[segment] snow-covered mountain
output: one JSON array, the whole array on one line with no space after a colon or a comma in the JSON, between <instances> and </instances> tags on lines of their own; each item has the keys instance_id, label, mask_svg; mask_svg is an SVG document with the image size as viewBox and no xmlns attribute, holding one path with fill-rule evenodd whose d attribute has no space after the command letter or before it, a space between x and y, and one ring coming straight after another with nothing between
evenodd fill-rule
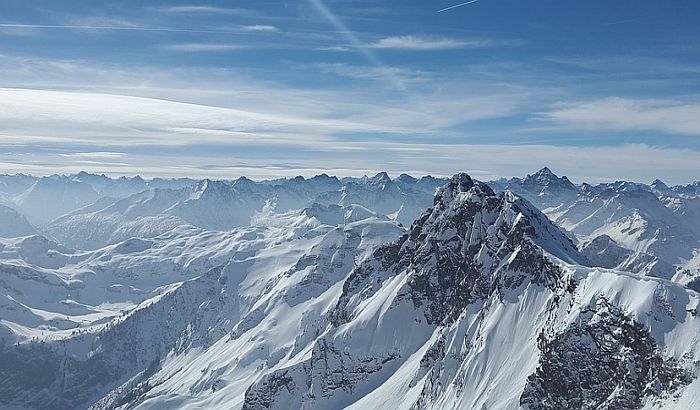
<instances>
[{"instance_id":1,"label":"snow-covered mountain","mask_svg":"<svg viewBox=\"0 0 700 410\"><path fill-rule=\"evenodd\" d=\"M7 255L0 268L2 296L0 331L2 365L0 369L0 406L26 406L38 408L78 408L104 397L101 406L130 399L133 389L125 388L152 375L158 363L176 351L195 359L196 352L212 345L231 347L226 341L253 328L266 333L269 340L284 344L292 341L301 326L314 321L329 295L340 291L344 277L371 250L403 233L403 229L395 222L368 214L362 219L354 208L342 211L354 221L335 226L322 223L315 213L332 213L335 209L311 209L267 216L266 225L235 229L229 232L202 232L181 228L151 240L133 239L92 252L76 253L66 249L53 250L63 257L63 263L40 266L32 259L36 254L16 251L24 247L19 243L6 243ZM248 357L233 369L253 381L260 375L257 369L262 352L245 338L236 337L238 346ZM289 327L284 335L278 333L284 323ZM25 377L36 373L45 374L40 378ZM162 371L174 371L164 363ZM45 248L55 247L45 240ZM246 386L238 385L242 395Z\"/></svg>"},{"instance_id":2,"label":"snow-covered mountain","mask_svg":"<svg viewBox=\"0 0 700 410\"><path fill-rule=\"evenodd\" d=\"M698 295L668 282L652 281L614 271L601 271L567 263L583 259L565 236L527 203L507 193L498 195L464 175L457 176L437 196L434 208L422 216L399 241L380 248L351 274L325 328L303 360L266 376L247 391L243 408L494 408L636 408L661 402L667 407L685 408L698 404L697 362L685 359L697 356L698 342L684 339L685 325L698 331ZM678 339L662 337L667 333L678 335Z\"/></svg>"},{"instance_id":3,"label":"snow-covered mountain","mask_svg":"<svg viewBox=\"0 0 700 410\"><path fill-rule=\"evenodd\" d=\"M147 218L177 218L180 222L162 232L126 238L95 250L75 250L38 235L0 241L0 407L53 409L256 408L544 409L575 408L625 409L656 408L692 409L700 405L698 293L655 274L661 260L648 254L645 258L616 244L609 236L576 246L569 235L526 200L510 192L495 193L489 186L460 173L439 189L429 206L407 230L392 217L360 204L316 203L303 209L288 210L274 200L325 196L329 192L375 192L375 205L391 193L430 192L434 185L405 177L389 180L383 176L347 181L325 179L257 183L243 179L232 183L208 181L180 189L151 189L120 200L106 198L56 221L96 214L107 224L109 214L142 226ZM262 209L254 214L240 213L251 220L240 227L229 209L247 206L251 200ZM229 230L208 229L206 223L219 227L234 220ZM593 268L593 264L614 264L615 269Z\"/></svg>"},{"instance_id":4,"label":"snow-covered mountain","mask_svg":"<svg viewBox=\"0 0 700 410\"><path fill-rule=\"evenodd\" d=\"M383 215L407 225L430 206L434 192L445 181L437 178L427 177L416 179L404 174L393 181L385 172L371 178L351 179L344 182L324 174L308 179L301 177L290 179L258 182L242 177L234 181L203 180L193 185L175 189L150 188L121 199L104 196L91 204L68 212L43 226L43 230L47 235L72 248L87 250L92 250L133 237L151 238L181 225L188 225L208 230L223 231L250 225L252 220L260 214L272 211L280 213L307 208L317 204L347 207L360 206L377 215ZM95 180L102 181L104 177L79 175L81 179L97 185Z\"/></svg>"},{"instance_id":5,"label":"snow-covered mountain","mask_svg":"<svg viewBox=\"0 0 700 410\"><path fill-rule=\"evenodd\" d=\"M11 208L6 206L0 205L0 238L10 238L31 235L37 233L36 229L32 226L22 214Z\"/></svg>"},{"instance_id":6,"label":"snow-covered mountain","mask_svg":"<svg viewBox=\"0 0 700 410\"><path fill-rule=\"evenodd\" d=\"M646 253L640 252L635 252L619 245L610 237L606 235L602 235L580 245L580 252L585 256L591 265L601 267L636 273L646 276L652 276L671 280L676 273L676 268L672 265L663 261L656 257Z\"/></svg>"},{"instance_id":7,"label":"snow-covered mountain","mask_svg":"<svg viewBox=\"0 0 700 410\"><path fill-rule=\"evenodd\" d=\"M18 209L36 226L40 226L59 216L76 209L90 204L99 198L99 194L88 184L78 182L64 176L41 177L29 188L14 199Z\"/></svg>"},{"instance_id":8,"label":"snow-covered mountain","mask_svg":"<svg viewBox=\"0 0 700 410\"><path fill-rule=\"evenodd\" d=\"M615 243L614 247L621 247L633 252L612 266L608 260L601 266L618 267L639 272L645 270L668 278L668 272L677 272L676 281L688 284L700 276L700 199L693 194L693 184L686 186L669 187L659 180L654 181L651 185L622 181L592 185L586 183L576 186L565 177L558 177L547 167L534 174L523 179L515 178L505 181L497 181L491 184L498 190L511 190L533 202L553 221L566 230L571 232L583 243L602 244L595 238L610 238ZM641 266L651 261L650 257L658 259L664 273L656 269L649 270Z\"/></svg>"}]
</instances>

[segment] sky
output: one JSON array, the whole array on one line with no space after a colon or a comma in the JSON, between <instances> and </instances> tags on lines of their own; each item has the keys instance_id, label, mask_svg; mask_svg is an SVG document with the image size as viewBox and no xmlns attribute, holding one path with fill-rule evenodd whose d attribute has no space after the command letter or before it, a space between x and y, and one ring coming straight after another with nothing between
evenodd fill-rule
<instances>
[{"instance_id":1,"label":"sky","mask_svg":"<svg viewBox=\"0 0 700 410\"><path fill-rule=\"evenodd\" d=\"M476 0L460 6L461 0L421 0L173 1L3 0L0 4L0 173L74 173L82 170L117 175L266 178L325 173L355 177L378 172L447 175L463 171L483 180L529 174L544 166L575 181L597 182L622 179L649 182L658 177L672 185L700 180L700 3L696 0Z\"/></svg>"}]
</instances>

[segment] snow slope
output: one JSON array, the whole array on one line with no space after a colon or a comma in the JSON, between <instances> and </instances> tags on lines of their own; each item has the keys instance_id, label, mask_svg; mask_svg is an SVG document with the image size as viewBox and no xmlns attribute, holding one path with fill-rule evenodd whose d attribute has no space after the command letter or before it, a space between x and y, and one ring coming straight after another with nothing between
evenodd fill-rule
<instances>
[{"instance_id":1,"label":"snow slope","mask_svg":"<svg viewBox=\"0 0 700 410\"><path fill-rule=\"evenodd\" d=\"M95 401L115 389L112 395L120 397L118 387L177 350L196 358L197 347L210 345L260 325L283 320L289 323L288 336L296 334L293 326L301 326L296 315L286 315L283 305L295 305L299 313L308 310L310 322L315 310L307 307L308 300L326 299L339 292L339 283L368 250L400 235L403 231L396 223L370 215L363 219L350 209L344 211L354 221L335 226L324 224L306 211L267 215L266 225L235 229L229 232L208 232L184 227L150 240L133 239L91 252L74 252L67 249L53 249L53 253L63 255L60 263L38 265L37 258L57 245L44 240L44 249L34 248L34 252L20 252L24 244L6 242L0 273L2 296L0 328L4 366L0 367L3 379L17 382L1 384L3 403L41 408L70 408ZM233 372L245 371L255 378L257 364L231 363ZM41 367L49 376L34 380L15 376L39 372ZM245 338L240 340L247 351L250 347ZM162 372L172 371L165 363Z\"/></svg>"},{"instance_id":2,"label":"snow slope","mask_svg":"<svg viewBox=\"0 0 700 410\"><path fill-rule=\"evenodd\" d=\"M632 207L648 222L651 215L693 215L694 207L670 187L666 197L638 184L609 184L604 187L578 187L544 170L520 184L539 198L538 207L512 191L498 192L462 173L453 177L432 196L441 179L386 175L342 180L327 176L258 182L243 178L233 181L205 181L172 189L151 188L120 199L104 196L55 220L45 228L51 239L40 235L0 239L0 408L74 409L261 408L536 409L587 408L593 409L694 408L700 406L699 294L683 286L691 276L670 275L661 258L627 247L610 234L575 244L571 236L540 211L539 205L548 213L609 198L613 225ZM407 230L402 220L412 213L419 215ZM590 198L581 198L581 191L594 190Z\"/></svg>"},{"instance_id":3,"label":"snow slope","mask_svg":"<svg viewBox=\"0 0 700 410\"><path fill-rule=\"evenodd\" d=\"M0 205L0 237L8 238L31 235L37 233L36 229L32 226L22 214L11 208L6 206Z\"/></svg>"},{"instance_id":4,"label":"snow slope","mask_svg":"<svg viewBox=\"0 0 700 410\"><path fill-rule=\"evenodd\" d=\"M516 178L506 181L496 181L491 184L499 190L510 189L536 204L555 223L576 235L579 241L589 243L599 237L609 237L620 247L630 250L633 254L629 263L619 263L614 266L639 271L650 257L656 257L666 273L659 274L667 278L670 265L681 272L674 280L686 284L700 274L698 267L698 254L700 250L700 199L694 195L696 183L683 187L669 187L658 180L649 185L623 181L595 185L583 184L575 186L565 177L557 177L547 167L537 173L524 179Z\"/></svg>"}]
</instances>

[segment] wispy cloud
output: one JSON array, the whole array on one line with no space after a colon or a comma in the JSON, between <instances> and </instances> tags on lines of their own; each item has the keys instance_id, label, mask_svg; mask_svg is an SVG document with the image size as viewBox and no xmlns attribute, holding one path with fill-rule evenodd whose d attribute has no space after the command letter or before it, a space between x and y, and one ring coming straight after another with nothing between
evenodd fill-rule
<instances>
[{"instance_id":1,"label":"wispy cloud","mask_svg":"<svg viewBox=\"0 0 700 410\"><path fill-rule=\"evenodd\" d=\"M700 102L675 101L671 100L635 99L615 97L610 97L592 101L576 103L560 103L555 109L541 114L540 118L559 124L592 130L612 131L649 131L674 134L700 136Z\"/></svg>"},{"instance_id":2,"label":"wispy cloud","mask_svg":"<svg viewBox=\"0 0 700 410\"><path fill-rule=\"evenodd\" d=\"M351 46L361 53L367 60L371 64L377 67L384 67L384 63L377 57L371 49L358 38L356 34L347 27L325 4L322 0L308 0L312 7L336 29L344 36ZM404 86L398 79L389 74L386 79L399 90L403 90Z\"/></svg>"},{"instance_id":3,"label":"wispy cloud","mask_svg":"<svg viewBox=\"0 0 700 410\"><path fill-rule=\"evenodd\" d=\"M340 76L354 79L384 82L388 76L392 76L396 78L403 84L416 83L423 83L429 80L430 74L424 71L400 67L386 66L381 67L373 66L354 65L345 63L314 63L312 64L303 64L293 65L297 69L319 71Z\"/></svg>"},{"instance_id":4,"label":"wispy cloud","mask_svg":"<svg viewBox=\"0 0 700 410\"><path fill-rule=\"evenodd\" d=\"M105 26L99 25L83 25L61 24L26 24L4 23L0 23L0 28L4 28L9 29L13 28L17 29L21 28L26 29L47 29L70 30L86 30L109 31L131 31L154 32L187 33L202 33L211 34L232 33L232 30L219 30L197 29L188 29L168 27L150 27L144 26L122 25Z\"/></svg>"},{"instance_id":5,"label":"wispy cloud","mask_svg":"<svg viewBox=\"0 0 700 410\"><path fill-rule=\"evenodd\" d=\"M206 6L189 5L187 6L177 6L160 8L161 11L169 13L180 14L185 14L189 15L194 14L219 15L251 16L256 14L254 11L242 8L229 8Z\"/></svg>"},{"instance_id":6,"label":"wispy cloud","mask_svg":"<svg viewBox=\"0 0 700 410\"><path fill-rule=\"evenodd\" d=\"M248 25L240 26L240 29L244 31L261 32L275 32L280 30L277 27L272 25L267 25L257 24L255 25Z\"/></svg>"},{"instance_id":7,"label":"wispy cloud","mask_svg":"<svg viewBox=\"0 0 700 410\"><path fill-rule=\"evenodd\" d=\"M299 175L312 176L322 172L344 176L359 176L385 170L394 175L404 172L416 175L448 176L465 170L481 180L486 180L530 173L545 165L577 182L597 182L621 179L640 181L649 181L660 177L669 183L687 183L697 176L697 164L700 160L700 153L681 149L657 148L641 144L610 147L562 147L546 145L434 144L414 144L383 142L344 142L336 141L334 145L346 148L339 150L327 145L295 151L269 149L266 158L247 155L242 150L226 150L219 147L216 152L199 155L181 153L174 162L168 151L155 153L151 150L128 153L117 158L99 158L61 157L50 151L35 151L30 155L17 155L4 150L0 154L0 173L22 172L35 174L74 173L84 170L115 175L176 176L222 178L232 178L243 175L255 178L289 177Z\"/></svg>"},{"instance_id":8,"label":"wispy cloud","mask_svg":"<svg viewBox=\"0 0 700 410\"><path fill-rule=\"evenodd\" d=\"M414 50L422 51L433 50L443 50L473 48L486 48L509 44L505 42L499 42L487 39L471 39L467 40L454 38L426 36L407 35L383 38L369 45L370 48L381 49Z\"/></svg>"},{"instance_id":9,"label":"wispy cloud","mask_svg":"<svg viewBox=\"0 0 700 410\"><path fill-rule=\"evenodd\" d=\"M315 50L320 51L341 52L349 52L353 51L351 48L343 46L323 46L315 48Z\"/></svg>"},{"instance_id":10,"label":"wispy cloud","mask_svg":"<svg viewBox=\"0 0 700 410\"><path fill-rule=\"evenodd\" d=\"M207 43L182 43L180 44L170 44L161 46L162 49L179 52L217 52L234 51L249 48L248 46L233 44Z\"/></svg>"},{"instance_id":11,"label":"wispy cloud","mask_svg":"<svg viewBox=\"0 0 700 410\"><path fill-rule=\"evenodd\" d=\"M121 152L101 151L93 151L91 152L84 152L64 153L59 155L63 157L74 158L101 159L108 159L121 158L126 156L126 154Z\"/></svg>"}]
</instances>

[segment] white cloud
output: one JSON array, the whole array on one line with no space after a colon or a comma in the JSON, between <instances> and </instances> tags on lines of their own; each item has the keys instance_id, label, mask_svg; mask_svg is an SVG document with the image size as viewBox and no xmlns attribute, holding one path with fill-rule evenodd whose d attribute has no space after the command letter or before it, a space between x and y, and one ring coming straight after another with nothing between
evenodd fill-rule
<instances>
[{"instance_id":1,"label":"white cloud","mask_svg":"<svg viewBox=\"0 0 700 410\"><path fill-rule=\"evenodd\" d=\"M282 99L299 98L291 107L267 104L280 90L270 89L267 95L261 95L259 101L239 97L240 108L228 108L114 94L17 89L0 89L0 143L8 144L37 142L58 144L95 143L105 146L159 145L174 146L202 143L238 145L279 144L317 148L324 144L334 145L333 136L351 134L431 135L437 133L448 133L450 128L460 123L506 115L513 110L516 99L514 95L450 98L427 96L417 101L383 104L354 100L344 103L342 94L328 95L317 94L319 107L306 105L304 96L279 94Z\"/></svg>"},{"instance_id":2,"label":"white cloud","mask_svg":"<svg viewBox=\"0 0 700 410\"><path fill-rule=\"evenodd\" d=\"M700 102L691 102L662 100L634 99L613 97L603 99L578 103L571 103L559 104L554 110L540 114L540 118L559 124L593 130L612 131L650 131L673 134L700 136Z\"/></svg>"},{"instance_id":3,"label":"white cloud","mask_svg":"<svg viewBox=\"0 0 700 410\"><path fill-rule=\"evenodd\" d=\"M187 6L177 6L160 8L160 10L167 13L180 14L198 14L221 15L229 15L248 16L254 14L252 10L240 8L227 8L207 6L202 6L191 5Z\"/></svg>"},{"instance_id":4,"label":"white cloud","mask_svg":"<svg viewBox=\"0 0 700 410\"><path fill-rule=\"evenodd\" d=\"M470 134L462 131L460 124L507 117L535 104L532 90L483 82L478 78L443 78L444 88L432 82L412 84L411 92L391 93L371 82L369 86L321 89L297 89L274 82L258 80L238 70L220 69L103 65L80 61L27 59L5 55L0 61L0 76L6 84L20 89L0 89L0 172L22 172L43 173L88 171L127 174L226 177L245 175L267 177L325 172L343 175L361 175L379 170L446 175L467 170L484 179L529 173L545 165L580 181L620 178L648 181L658 177L675 184L696 178L700 155L694 150L662 149L641 145L610 147L560 147L545 145L507 146L483 143L471 144ZM345 75L368 76L375 67L337 66L331 69L348 70ZM88 156L90 152L124 153L120 156ZM441 144L443 136L462 144Z\"/></svg>"},{"instance_id":5,"label":"white cloud","mask_svg":"<svg viewBox=\"0 0 700 410\"><path fill-rule=\"evenodd\" d=\"M424 51L429 50L442 50L472 48L484 48L493 47L499 44L499 43L486 39L474 39L466 40L454 38L408 35L396 36L383 38L369 45L370 48L385 49L414 50Z\"/></svg>"},{"instance_id":6,"label":"white cloud","mask_svg":"<svg viewBox=\"0 0 700 410\"><path fill-rule=\"evenodd\" d=\"M321 145L317 151L310 148L295 151L267 149L268 154L263 158L243 153L238 150L227 150L217 155L178 155L175 160L169 155L150 149L118 157L118 162L99 158L92 161L86 158L70 158L64 160L50 152L19 156L14 156L5 152L0 153L0 173L26 172L39 175L57 173L75 173L84 170L114 175L175 176L230 178L245 175L255 178L270 178L300 175L309 176L324 172L341 176L360 176L385 170L394 175L404 172L416 175L448 176L458 172L468 172L478 179L486 180L530 173L546 165L561 175L566 175L576 182L597 182L623 179L644 182L659 178L671 184L686 183L697 177L697 164L700 160L700 153L688 150L655 148L645 145L626 145L614 147L561 147L546 145L511 145L465 144L459 145L390 143L386 142L354 142L344 141L336 143L346 149L336 150L330 145Z\"/></svg>"},{"instance_id":7,"label":"white cloud","mask_svg":"<svg viewBox=\"0 0 700 410\"><path fill-rule=\"evenodd\" d=\"M278 31L278 27L272 25L254 24L256 25L245 25L240 27L240 29L244 31L263 32L273 32Z\"/></svg>"},{"instance_id":8,"label":"white cloud","mask_svg":"<svg viewBox=\"0 0 700 410\"><path fill-rule=\"evenodd\" d=\"M89 159L114 159L121 158L126 156L126 154L121 152L99 151L94 151L90 152L78 152L59 154L60 156L68 158Z\"/></svg>"},{"instance_id":9,"label":"white cloud","mask_svg":"<svg viewBox=\"0 0 700 410\"><path fill-rule=\"evenodd\" d=\"M350 48L343 46L321 46L323 47L318 47L314 50L320 51L341 52L350 52L354 50Z\"/></svg>"},{"instance_id":10,"label":"white cloud","mask_svg":"<svg viewBox=\"0 0 700 410\"><path fill-rule=\"evenodd\" d=\"M206 52L229 51L239 50L247 48L246 46L235 44L207 43L183 43L181 44L175 44L163 45L161 48L172 51L183 52Z\"/></svg>"},{"instance_id":11,"label":"white cloud","mask_svg":"<svg viewBox=\"0 0 700 410\"><path fill-rule=\"evenodd\" d=\"M369 80L385 82L387 77L391 76L404 85L411 83L422 83L426 81L430 78L430 74L423 71L400 67L388 66L380 66L382 67L372 66L354 65L343 63L315 63L313 64L300 64L292 67L304 70L310 70L319 71L353 79Z\"/></svg>"}]
</instances>

